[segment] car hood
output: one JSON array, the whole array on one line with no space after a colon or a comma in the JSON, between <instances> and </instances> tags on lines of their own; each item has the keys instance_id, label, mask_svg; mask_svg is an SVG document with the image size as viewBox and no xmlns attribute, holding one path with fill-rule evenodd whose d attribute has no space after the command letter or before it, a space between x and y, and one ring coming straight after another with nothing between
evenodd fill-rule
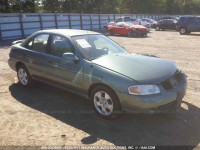
<instances>
[{"instance_id":1,"label":"car hood","mask_svg":"<svg viewBox=\"0 0 200 150\"><path fill-rule=\"evenodd\" d=\"M141 25L135 25L131 26L131 27L139 29L147 29L147 28Z\"/></svg>"},{"instance_id":2,"label":"car hood","mask_svg":"<svg viewBox=\"0 0 200 150\"><path fill-rule=\"evenodd\" d=\"M155 57L152 57L134 54L116 54L114 55L106 55L94 60L92 60L92 63L96 64L103 67L128 77L139 82L139 83L146 84L158 84L167 79L171 76L176 72L177 68L174 62L168 60Z\"/></svg>"}]
</instances>

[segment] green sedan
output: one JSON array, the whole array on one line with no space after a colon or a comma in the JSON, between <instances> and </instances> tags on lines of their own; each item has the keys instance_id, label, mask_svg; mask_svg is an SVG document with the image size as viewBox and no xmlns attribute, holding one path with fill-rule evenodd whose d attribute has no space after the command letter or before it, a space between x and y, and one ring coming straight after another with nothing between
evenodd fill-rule
<instances>
[{"instance_id":1,"label":"green sedan","mask_svg":"<svg viewBox=\"0 0 200 150\"><path fill-rule=\"evenodd\" d=\"M20 84L25 87L31 87L38 81L46 83L80 95L89 100L92 104L96 113L101 117L110 119L117 116L118 113L123 111L138 112L156 112L172 110L179 107L186 90L186 85L187 85L185 73L178 69L174 62L168 60L150 56L131 54L110 39L99 33L90 31L65 29L57 29L53 30L45 30L36 32L23 41L14 42L9 55L8 63L11 68L16 71Z\"/></svg>"}]
</instances>

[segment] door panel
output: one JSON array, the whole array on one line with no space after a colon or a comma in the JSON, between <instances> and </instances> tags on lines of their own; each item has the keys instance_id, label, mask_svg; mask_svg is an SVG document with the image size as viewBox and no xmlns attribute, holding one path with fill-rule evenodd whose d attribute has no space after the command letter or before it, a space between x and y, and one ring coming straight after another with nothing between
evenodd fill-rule
<instances>
[{"instance_id":1,"label":"door panel","mask_svg":"<svg viewBox=\"0 0 200 150\"><path fill-rule=\"evenodd\" d=\"M194 23L194 19L196 18L193 17L188 17L186 20L186 25L188 30L191 31L195 31L196 29L194 28L196 28Z\"/></svg>"},{"instance_id":2,"label":"door panel","mask_svg":"<svg viewBox=\"0 0 200 150\"><path fill-rule=\"evenodd\" d=\"M117 34L123 34L124 30L123 32L124 28L125 27L119 27L115 28L117 29Z\"/></svg>"},{"instance_id":3,"label":"door panel","mask_svg":"<svg viewBox=\"0 0 200 150\"><path fill-rule=\"evenodd\" d=\"M195 30L196 31L198 31L199 33L200 29L200 17L196 17L194 22Z\"/></svg>"},{"instance_id":4,"label":"door panel","mask_svg":"<svg viewBox=\"0 0 200 150\"><path fill-rule=\"evenodd\" d=\"M62 57L63 54L66 53L75 53L74 49L70 41L66 38L59 35L53 35L50 42L50 53L48 56L48 61L47 59L48 64L51 68L51 69L46 71L45 73L50 79L59 84L64 84L69 86L72 88L77 89L81 89L83 85L83 64L81 60L79 61L68 60Z\"/></svg>"},{"instance_id":5,"label":"door panel","mask_svg":"<svg viewBox=\"0 0 200 150\"><path fill-rule=\"evenodd\" d=\"M48 66L47 62L45 62L45 60L47 57L46 51L46 47L48 42L49 36L49 34L39 34L34 37L29 41L25 44L25 47L23 53L24 60L26 61L26 65L28 69L32 76L36 76L45 77L44 72L44 70L46 70Z\"/></svg>"},{"instance_id":6,"label":"door panel","mask_svg":"<svg viewBox=\"0 0 200 150\"><path fill-rule=\"evenodd\" d=\"M49 55L48 58L48 65L50 69L46 70L45 73L48 77L51 80L58 83L59 84L64 84L75 89L81 89L83 85L83 65L82 61L75 62L71 60L65 60L64 58L51 55Z\"/></svg>"}]
</instances>

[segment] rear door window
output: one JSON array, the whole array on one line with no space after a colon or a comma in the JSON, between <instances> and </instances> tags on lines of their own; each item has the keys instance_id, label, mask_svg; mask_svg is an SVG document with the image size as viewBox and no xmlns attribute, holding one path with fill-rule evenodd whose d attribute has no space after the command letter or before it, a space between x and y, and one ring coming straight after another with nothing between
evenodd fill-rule
<instances>
[{"instance_id":1,"label":"rear door window","mask_svg":"<svg viewBox=\"0 0 200 150\"><path fill-rule=\"evenodd\" d=\"M194 21L194 17L188 17L186 21L188 23L190 23Z\"/></svg>"},{"instance_id":2,"label":"rear door window","mask_svg":"<svg viewBox=\"0 0 200 150\"><path fill-rule=\"evenodd\" d=\"M196 23L200 23L200 17L197 17L195 20Z\"/></svg>"},{"instance_id":3,"label":"rear door window","mask_svg":"<svg viewBox=\"0 0 200 150\"><path fill-rule=\"evenodd\" d=\"M46 52L46 47L48 42L49 34L41 34L37 36L33 39L33 40L31 45L31 41L28 45L32 46L32 49L38 51L42 52Z\"/></svg>"},{"instance_id":4,"label":"rear door window","mask_svg":"<svg viewBox=\"0 0 200 150\"><path fill-rule=\"evenodd\" d=\"M25 48L30 49L32 49L33 41L33 39L29 40L25 45Z\"/></svg>"}]
</instances>

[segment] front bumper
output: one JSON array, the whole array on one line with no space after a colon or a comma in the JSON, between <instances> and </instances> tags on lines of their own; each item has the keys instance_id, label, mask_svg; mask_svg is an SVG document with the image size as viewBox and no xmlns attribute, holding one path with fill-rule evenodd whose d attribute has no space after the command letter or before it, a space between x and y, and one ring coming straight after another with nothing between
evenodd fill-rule
<instances>
[{"instance_id":1,"label":"front bumper","mask_svg":"<svg viewBox=\"0 0 200 150\"><path fill-rule=\"evenodd\" d=\"M147 36L148 30L136 30L137 37L138 36Z\"/></svg>"},{"instance_id":2,"label":"front bumper","mask_svg":"<svg viewBox=\"0 0 200 150\"><path fill-rule=\"evenodd\" d=\"M179 85L175 88L171 90L167 90L162 87L162 85L159 85L161 92L160 94L151 95L141 96L131 95L127 93L120 92L120 94L118 94L122 108L122 110L123 110L131 112L157 112L170 111L175 109L180 108L181 101L185 94L187 86L186 76L184 75L183 79Z\"/></svg>"}]
</instances>

